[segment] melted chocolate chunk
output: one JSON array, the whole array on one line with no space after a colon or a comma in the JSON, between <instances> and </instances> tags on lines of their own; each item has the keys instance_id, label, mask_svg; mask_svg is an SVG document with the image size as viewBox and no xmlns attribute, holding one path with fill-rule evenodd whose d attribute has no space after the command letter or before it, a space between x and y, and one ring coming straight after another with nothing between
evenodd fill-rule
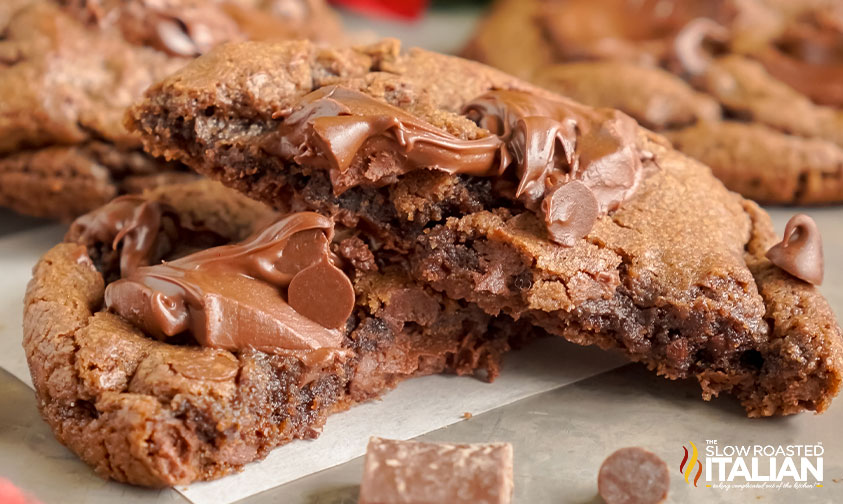
<instances>
[{"instance_id":1,"label":"melted chocolate chunk","mask_svg":"<svg viewBox=\"0 0 843 504\"><path fill-rule=\"evenodd\" d=\"M635 191L641 175L641 154L635 146L637 126L634 120L619 111L608 109L595 109L572 102L542 98L525 92L499 90L490 92L472 101L465 107L466 113L480 125L498 134L505 142L501 149L501 164L504 168L514 161L520 182L515 194L531 209L543 213L551 238L558 243L569 246L589 232L597 218L615 209ZM563 188L576 180L575 187Z\"/></svg>"},{"instance_id":2,"label":"melted chocolate chunk","mask_svg":"<svg viewBox=\"0 0 843 504\"><path fill-rule=\"evenodd\" d=\"M824 270L824 261L821 235L813 219L804 214L797 214L790 219L786 226L783 240L769 249L766 256L773 264L796 277L814 285L822 285Z\"/></svg>"},{"instance_id":3,"label":"melted chocolate chunk","mask_svg":"<svg viewBox=\"0 0 843 504\"><path fill-rule=\"evenodd\" d=\"M238 360L226 352L220 352L209 354L198 351L194 348L184 348L170 356L168 363L176 372L190 379L217 381L222 382L234 378L238 370Z\"/></svg>"},{"instance_id":4,"label":"melted chocolate chunk","mask_svg":"<svg viewBox=\"0 0 843 504\"><path fill-rule=\"evenodd\" d=\"M530 210L544 213L552 240L568 246L589 232L597 218L616 208L635 191L641 172L641 155L635 146L636 124L630 117L610 109L593 109L568 101L543 98L527 92L498 90L480 96L465 107L465 115L490 132L491 136L468 140L454 136L400 109L353 90L331 85L303 97L287 114L276 136L263 146L268 152L293 161L328 170L335 194L340 194L354 186L379 187L395 182L397 177L418 169L440 170L449 173L488 177L502 177L514 164L520 182L515 193ZM365 152L373 147L395 153L399 161L377 169L367 166ZM573 188L559 189L575 180L580 183ZM562 202L569 195L575 199Z\"/></svg>"},{"instance_id":5,"label":"melted chocolate chunk","mask_svg":"<svg viewBox=\"0 0 843 504\"><path fill-rule=\"evenodd\" d=\"M322 359L344 354L339 348L342 338L341 330L354 307L355 296L350 280L335 264L338 260L329 249L334 222L318 214L305 212L288 215L239 244L214 247L149 267L183 246L181 242L206 242L203 232L181 227L176 211L165 204L136 196L124 196L74 221L68 233L68 239L93 247L102 243L119 253L121 279L108 284L105 295L106 305L149 334L163 340L189 332L203 346L234 350L250 347L273 353L293 353L304 360Z\"/></svg>"},{"instance_id":6,"label":"melted chocolate chunk","mask_svg":"<svg viewBox=\"0 0 843 504\"><path fill-rule=\"evenodd\" d=\"M330 219L311 212L301 212L284 217L241 243L211 248L163 264L139 268L106 288L105 301L108 307L152 335L162 339L188 332L203 346L233 350L249 347L272 353L305 353L323 349L339 349L343 336L339 329L350 314L354 304L354 293L350 280L334 265L328 246L333 233L333 224ZM289 286L286 299L282 290Z\"/></svg>"},{"instance_id":7,"label":"melted chocolate chunk","mask_svg":"<svg viewBox=\"0 0 843 504\"><path fill-rule=\"evenodd\" d=\"M836 107L843 107L843 26L825 23L816 19L794 24L788 28L774 44L761 50L756 56L769 73L805 95L818 104Z\"/></svg>"},{"instance_id":8,"label":"melted chocolate chunk","mask_svg":"<svg viewBox=\"0 0 843 504\"><path fill-rule=\"evenodd\" d=\"M78 218L73 222L67 234L69 240L88 245L99 243L109 244L114 251L121 245L119 264L121 274L125 276L135 271L138 267L147 265L168 253L173 247L177 239L178 218L173 210L165 204L133 195L127 195L116 198L100 208ZM164 222L165 216L174 225L166 226Z\"/></svg>"},{"instance_id":9,"label":"melted chocolate chunk","mask_svg":"<svg viewBox=\"0 0 843 504\"><path fill-rule=\"evenodd\" d=\"M441 130L398 108L379 101L363 93L342 87L328 86L317 90L303 97L284 120L280 128L278 137L264 146L268 151L299 163L328 169L335 194L341 194L353 186L382 187L395 181L397 176L422 168L442 170L451 173L463 173L486 176L495 163L496 153L502 141L495 137L487 137L474 140L463 140ZM404 163L390 171L380 173L368 172L354 164L364 144L372 140L383 142L383 148L398 152L405 156Z\"/></svg>"}]
</instances>

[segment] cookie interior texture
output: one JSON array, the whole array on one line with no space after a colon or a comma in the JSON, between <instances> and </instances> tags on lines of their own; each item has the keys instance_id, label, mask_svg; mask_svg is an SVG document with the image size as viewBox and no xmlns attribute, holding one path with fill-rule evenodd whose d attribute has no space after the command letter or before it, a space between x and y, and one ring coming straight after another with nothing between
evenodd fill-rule
<instances>
[{"instance_id":1,"label":"cookie interior texture","mask_svg":"<svg viewBox=\"0 0 843 504\"><path fill-rule=\"evenodd\" d=\"M636 118L642 125L664 133L678 149L710 166L726 186L753 200L770 203L817 204L843 202L843 35L843 10L835 0L788 2L779 0L634 2L623 0L497 0L462 53L590 105L616 107Z\"/></svg>"},{"instance_id":2,"label":"cookie interior texture","mask_svg":"<svg viewBox=\"0 0 843 504\"><path fill-rule=\"evenodd\" d=\"M376 397L405 378L449 371L492 379L498 374L501 356L514 344L541 332L505 317L492 318L476 307L462 305L413 282L401 270L387 264L368 263L365 254L355 253L357 240L346 229L342 242L334 245L353 280L357 303L343 330L343 348L351 351L351 358L311 368L295 357L270 354L250 349L234 352L198 346L188 335L161 341L151 338L102 305L105 285L119 277L119 250L103 242L76 243L80 236L68 235L65 242L51 249L36 266L25 299L24 345L42 414L60 440L104 477L144 486L169 486L220 477L266 455L270 449L290 441L317 437L328 414ZM220 242L243 239L257 223L277 215L266 206L210 181L163 187L145 194L151 200L164 202L176 209L180 222L200 228ZM179 243L179 250L209 246L205 237L201 243Z\"/></svg>"},{"instance_id":3,"label":"cookie interior texture","mask_svg":"<svg viewBox=\"0 0 843 504\"><path fill-rule=\"evenodd\" d=\"M325 169L280 159L264 147L276 140L285 115L302 95L331 84L351 88L397 107L460 139L482 138L491 134L459 113L465 103L492 89L520 90L546 97L553 95L483 65L415 49L401 52L396 42L386 41L369 47L325 49L304 42L272 44L248 43L227 45L206 55L147 91L146 100L129 111L128 126L140 133L149 152L178 161L266 203L281 208L316 210L362 232L375 257L398 265L416 281L493 315L503 314L526 321L575 342L617 349L668 378L696 378L706 399L725 393L736 395L751 417L825 410L838 390L843 369L843 341L832 310L816 289L773 266L763 255L776 241L769 218L758 206L725 189L706 167L673 150L663 138L640 128L635 143L649 176L620 208L599 219L589 234L569 248L552 243L538 218L500 190L495 178L451 175L434 170L420 170L398 177L386 187L354 187L336 196ZM357 159L364 173L377 174L405 161L398 150L367 151L364 144Z\"/></svg>"},{"instance_id":4,"label":"cookie interior texture","mask_svg":"<svg viewBox=\"0 0 843 504\"><path fill-rule=\"evenodd\" d=\"M137 138L129 134L121 123L125 108L140 96L145 88L182 66L193 57L224 41L254 38L277 39L310 37L320 40L336 40L342 34L334 14L319 0L170 0L166 2L95 0L8 0L0 4L0 74L0 94L0 205L26 214L68 220L99 206L121 193L134 192L165 183L183 181L193 176L183 165L161 161L144 153Z\"/></svg>"}]
</instances>

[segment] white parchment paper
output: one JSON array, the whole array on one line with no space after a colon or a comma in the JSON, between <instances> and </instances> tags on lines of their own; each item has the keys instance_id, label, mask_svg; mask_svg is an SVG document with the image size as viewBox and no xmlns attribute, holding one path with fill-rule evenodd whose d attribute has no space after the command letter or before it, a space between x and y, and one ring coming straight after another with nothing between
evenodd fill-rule
<instances>
[{"instance_id":1,"label":"white parchment paper","mask_svg":"<svg viewBox=\"0 0 843 504\"><path fill-rule=\"evenodd\" d=\"M0 239L0 366L31 387L31 380L22 345L22 328L23 300L27 283L31 277L31 271L40 256L61 240L66 230L66 226L54 225L9 235Z\"/></svg>"}]
</instances>

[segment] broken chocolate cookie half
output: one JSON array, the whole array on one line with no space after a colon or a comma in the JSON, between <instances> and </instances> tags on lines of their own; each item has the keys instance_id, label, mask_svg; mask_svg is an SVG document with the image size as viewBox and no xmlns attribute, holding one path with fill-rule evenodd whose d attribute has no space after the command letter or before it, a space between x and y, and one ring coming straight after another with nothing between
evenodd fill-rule
<instances>
[{"instance_id":1,"label":"broken chocolate cookie half","mask_svg":"<svg viewBox=\"0 0 843 504\"><path fill-rule=\"evenodd\" d=\"M292 440L317 437L328 415L380 395L408 377L444 372L495 377L509 344L542 332L506 317L491 317L475 306L463 305L413 281L403 269L370 258L355 231L336 226L330 218L311 212L280 213L212 181L163 187L139 196L123 196L74 222L63 243L52 248L35 267L25 298L24 345L41 412L59 439L102 476L139 485L169 486L220 477L264 456L273 448Z\"/></svg>"},{"instance_id":2,"label":"broken chocolate cookie half","mask_svg":"<svg viewBox=\"0 0 843 504\"><path fill-rule=\"evenodd\" d=\"M151 153L173 159L281 210L316 211L357 232L367 250L380 264L390 264L427 289L488 314L521 320L577 343L615 349L671 379L698 379L705 400L726 392L737 397L751 417L825 410L839 389L843 367L843 340L833 313L816 288L821 257L810 251L817 240L788 235L788 254L766 253L777 241L768 216L757 205L727 190L704 166L672 149L669 143L620 112L583 106L480 64L416 49L402 51L396 42L386 41L366 47L328 49L305 42L229 44L209 53L148 90L144 101L131 109L126 122ZM811 234L811 227L799 220L790 226Z\"/></svg>"}]
</instances>

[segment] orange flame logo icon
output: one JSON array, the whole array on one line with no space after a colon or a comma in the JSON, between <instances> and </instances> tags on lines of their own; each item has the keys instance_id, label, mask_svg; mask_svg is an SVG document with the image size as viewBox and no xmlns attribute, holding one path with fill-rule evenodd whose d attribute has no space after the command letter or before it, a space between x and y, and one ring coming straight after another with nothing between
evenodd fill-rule
<instances>
[{"instance_id":1,"label":"orange flame logo icon","mask_svg":"<svg viewBox=\"0 0 843 504\"><path fill-rule=\"evenodd\" d=\"M689 460L689 450L683 445L684 456L680 464L680 474L683 474L686 483L690 484L690 478L696 464L696 474L693 479L694 486L696 487L702 472L702 467L701 463L698 459L698 450L696 446L693 442L689 441L690 445L692 449Z\"/></svg>"}]
</instances>

